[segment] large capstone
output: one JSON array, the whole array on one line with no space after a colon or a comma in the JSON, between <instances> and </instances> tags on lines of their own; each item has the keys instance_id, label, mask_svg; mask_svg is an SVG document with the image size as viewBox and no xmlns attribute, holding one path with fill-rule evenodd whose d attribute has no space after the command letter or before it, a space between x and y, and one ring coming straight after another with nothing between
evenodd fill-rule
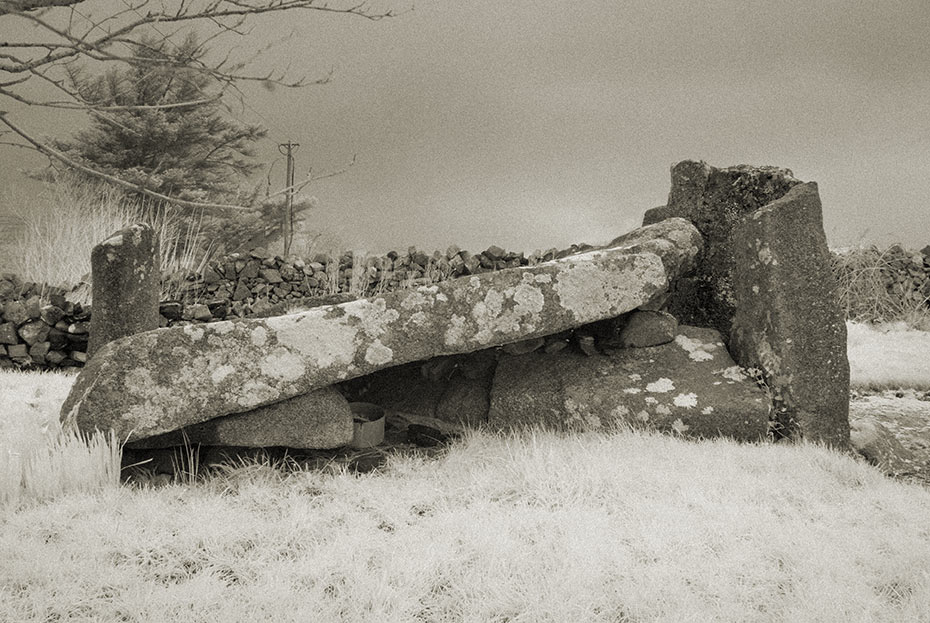
<instances>
[{"instance_id":1,"label":"large capstone","mask_svg":"<svg viewBox=\"0 0 930 623\"><path fill-rule=\"evenodd\" d=\"M734 253L733 296L736 303L729 350L740 365L761 370L773 394L774 415L782 435L801 438L845 448L849 440L849 365L847 357L845 320L836 296L837 285L822 225L821 204L815 182L794 186L784 197L743 217L731 232L731 247Z\"/></svg>"},{"instance_id":2,"label":"large capstone","mask_svg":"<svg viewBox=\"0 0 930 623\"><path fill-rule=\"evenodd\" d=\"M501 270L277 317L157 329L112 341L101 348L82 370L62 408L62 420L76 423L83 431L113 429L122 438L139 439L277 402L387 367L447 354L463 353L555 333L625 313L661 295L677 277L691 269L703 243L698 231L685 219L671 219L639 231L613 248L595 250L534 266Z\"/></svg>"},{"instance_id":3,"label":"large capstone","mask_svg":"<svg viewBox=\"0 0 930 623\"><path fill-rule=\"evenodd\" d=\"M567 351L550 354L536 352L520 356L503 355L498 362L491 393L489 425L496 429L535 427L560 430L608 430L620 425L706 438L723 436L741 440L758 441L766 436L769 424L770 401L765 393L731 359L718 332L712 329L681 326L673 341L659 346L612 350L610 354L590 357Z\"/></svg>"},{"instance_id":4,"label":"large capstone","mask_svg":"<svg viewBox=\"0 0 930 623\"><path fill-rule=\"evenodd\" d=\"M115 233L94 247L91 251L93 312L91 319L87 355L92 356L106 343L122 337L158 328L159 320L160 273L158 243L153 228L146 224L136 224Z\"/></svg>"}]
</instances>

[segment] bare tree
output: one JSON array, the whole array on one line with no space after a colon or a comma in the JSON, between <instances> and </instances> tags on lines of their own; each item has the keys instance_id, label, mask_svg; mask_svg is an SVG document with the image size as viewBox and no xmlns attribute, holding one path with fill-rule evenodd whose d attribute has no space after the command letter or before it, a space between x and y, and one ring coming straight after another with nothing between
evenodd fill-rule
<instances>
[{"instance_id":1,"label":"bare tree","mask_svg":"<svg viewBox=\"0 0 930 623\"><path fill-rule=\"evenodd\" d=\"M249 21L259 15L303 11L343 14L376 21L394 15L392 10L376 10L368 3L344 3L315 0L121 0L107 4L107 13L99 17L90 13L87 0L0 0L0 27L13 33L13 22L34 27L17 29L31 34L17 41L0 41L0 143L36 150L55 162L122 188L182 207L227 210L244 210L245 206L190 201L158 192L142 183L132 182L77 161L25 128L11 113L3 109L3 102L18 102L33 107L82 111L105 123L119 124L117 111L168 108L200 103L218 95L204 93L202 98L189 101L119 105L101 104L72 86L75 64L88 62L109 66L118 65L158 71L177 62L173 55L157 53L137 54L139 46L155 37L162 41L180 40L194 28L201 35L201 45L211 44L215 50L219 40L226 37L243 38L249 35ZM201 58L191 67L221 86L220 96L244 97L239 85L248 82L258 82L270 88L275 86L294 87L325 83L329 78L289 77L286 72L250 73L245 62L232 60L231 44L223 57L213 62Z\"/></svg>"}]
</instances>

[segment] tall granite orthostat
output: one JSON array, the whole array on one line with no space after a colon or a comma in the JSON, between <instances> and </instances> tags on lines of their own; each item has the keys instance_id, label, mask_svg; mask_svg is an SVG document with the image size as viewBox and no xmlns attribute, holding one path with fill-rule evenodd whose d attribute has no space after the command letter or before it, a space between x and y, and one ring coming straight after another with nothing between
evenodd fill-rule
<instances>
[{"instance_id":1,"label":"tall granite orthostat","mask_svg":"<svg viewBox=\"0 0 930 623\"><path fill-rule=\"evenodd\" d=\"M159 322L160 271L158 242L153 228L149 224L138 223L118 231L94 247L91 251L93 312L90 323L90 334L87 353L90 358L106 343L119 338L158 328Z\"/></svg>"},{"instance_id":2,"label":"tall granite orthostat","mask_svg":"<svg viewBox=\"0 0 930 623\"><path fill-rule=\"evenodd\" d=\"M666 290L678 276L692 269L703 242L695 227L684 219L671 219L643 229L615 248L596 250L529 267L507 269L272 318L155 329L105 344L82 370L62 408L62 420L76 423L81 430L112 429L122 438L141 439L222 416L243 412L384 368L440 355L462 353L545 335L619 315L640 306Z\"/></svg>"},{"instance_id":3,"label":"tall granite orthostat","mask_svg":"<svg viewBox=\"0 0 930 623\"><path fill-rule=\"evenodd\" d=\"M844 318L836 298L836 287L822 222L822 211L816 184L797 181L788 169L741 166L719 169L702 162L682 161L671 168L672 185L667 206L647 211L643 222L672 216L689 218L705 239L703 255L694 274L677 281L665 305L682 323L718 329L738 365L760 369L773 394L773 422L777 433L845 448L849 439L848 408L849 376Z\"/></svg>"},{"instance_id":4,"label":"tall granite orthostat","mask_svg":"<svg viewBox=\"0 0 930 623\"><path fill-rule=\"evenodd\" d=\"M836 297L837 281L830 265L830 258L822 223L821 206L816 183L806 183L793 187L785 196L749 214L732 228L731 245L734 252L733 293L736 304L731 330L730 351L741 366L761 369L773 396L774 417L779 434L822 442L835 447L845 447L849 441L849 366L846 347L846 323Z\"/></svg>"},{"instance_id":5,"label":"tall granite orthostat","mask_svg":"<svg viewBox=\"0 0 930 623\"><path fill-rule=\"evenodd\" d=\"M667 205L649 210L644 215L644 226L672 217L686 218L692 222L701 234L705 242L703 256L694 274L677 281L666 304L667 308L682 324L717 328L727 342L736 302L733 297L732 273L734 268L734 250L731 243L731 230L743 216L783 196L794 186L800 183L788 169L773 167L755 167L744 165L718 169L700 161L685 160L671 167L671 187Z\"/></svg>"}]
</instances>

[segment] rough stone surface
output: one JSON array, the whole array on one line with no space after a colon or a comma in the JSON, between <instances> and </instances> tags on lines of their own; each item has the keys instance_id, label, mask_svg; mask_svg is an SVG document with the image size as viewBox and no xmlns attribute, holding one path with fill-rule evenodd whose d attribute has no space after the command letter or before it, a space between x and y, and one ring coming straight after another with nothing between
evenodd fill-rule
<instances>
[{"instance_id":1,"label":"rough stone surface","mask_svg":"<svg viewBox=\"0 0 930 623\"><path fill-rule=\"evenodd\" d=\"M6 302L3 309L3 318L6 322L11 323L16 326L21 325L29 319L25 305L20 300Z\"/></svg>"},{"instance_id":2,"label":"rough stone surface","mask_svg":"<svg viewBox=\"0 0 930 623\"><path fill-rule=\"evenodd\" d=\"M630 314L623 329L619 333L617 340L622 348L637 348L662 345L671 341L677 336L678 320L672 315L666 312L650 310L637 310Z\"/></svg>"},{"instance_id":3,"label":"rough stone surface","mask_svg":"<svg viewBox=\"0 0 930 623\"><path fill-rule=\"evenodd\" d=\"M731 332L730 351L741 366L760 369L773 394L774 416L780 428L779 434L845 447L849 439L848 407L849 385L849 366L846 349L846 324L836 298L837 286L822 225L821 207L816 184L808 183L794 187L782 198L746 216L731 231L731 245L736 263L732 276L735 311Z\"/></svg>"},{"instance_id":4,"label":"rough stone surface","mask_svg":"<svg viewBox=\"0 0 930 623\"><path fill-rule=\"evenodd\" d=\"M518 357L501 356L492 386L489 425L496 429L537 425L562 430L599 430L622 424L701 437L726 436L742 440L759 440L767 435L770 405L767 395L736 366L724 347L719 333L712 329L681 326L674 342L655 347L616 350L607 356L588 357L564 351L548 355L536 352Z\"/></svg>"},{"instance_id":5,"label":"rough stone surface","mask_svg":"<svg viewBox=\"0 0 930 623\"><path fill-rule=\"evenodd\" d=\"M789 170L775 167L754 167L743 165L726 168L715 168L703 162L681 161L671 168L671 187L667 206L647 211L643 224L648 224L671 217L681 217L690 220L697 228L705 240L703 257L694 275L678 280L667 303L667 309L684 324L714 327L728 340L735 304L732 295L732 272L735 267L730 232L741 217L783 196L793 187L800 183Z\"/></svg>"},{"instance_id":6,"label":"rough stone surface","mask_svg":"<svg viewBox=\"0 0 930 623\"><path fill-rule=\"evenodd\" d=\"M266 447L284 447L306 449L323 449L340 447L350 443L353 436L353 421L347 400L332 386L243 413L217 418L164 434L151 437L130 444L131 448L160 448L185 444L185 433L188 443L210 446Z\"/></svg>"},{"instance_id":7,"label":"rough stone surface","mask_svg":"<svg viewBox=\"0 0 930 623\"><path fill-rule=\"evenodd\" d=\"M158 328L160 323L159 312L160 275L158 245L153 228L145 224L136 224L117 232L93 248L91 255L93 311L90 323L90 337L87 353L90 358L106 343L119 338Z\"/></svg>"},{"instance_id":8,"label":"rough stone surface","mask_svg":"<svg viewBox=\"0 0 930 623\"><path fill-rule=\"evenodd\" d=\"M873 417L863 417L854 419L851 425L850 446L872 464L878 467L885 473L892 476L912 475L921 473L922 465L913 452L904 447L891 431Z\"/></svg>"},{"instance_id":9,"label":"rough stone surface","mask_svg":"<svg viewBox=\"0 0 930 623\"><path fill-rule=\"evenodd\" d=\"M673 219L635 232L619 248L596 250L533 266L491 272L273 318L164 328L129 336L103 346L82 370L62 408L63 421L75 421L82 430L113 428L122 437L143 438L229 414L246 411L384 368L445 354L463 353L549 334L624 313L653 298L693 264L703 242L694 227L683 219ZM157 300L152 306L157 316Z\"/></svg>"}]
</instances>

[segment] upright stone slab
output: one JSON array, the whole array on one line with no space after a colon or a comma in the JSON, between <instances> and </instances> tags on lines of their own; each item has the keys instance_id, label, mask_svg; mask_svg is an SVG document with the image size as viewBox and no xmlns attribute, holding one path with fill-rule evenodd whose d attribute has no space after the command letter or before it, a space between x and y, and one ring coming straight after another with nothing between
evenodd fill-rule
<instances>
[{"instance_id":1,"label":"upright stone slab","mask_svg":"<svg viewBox=\"0 0 930 623\"><path fill-rule=\"evenodd\" d=\"M103 346L82 370L61 410L65 423L74 420L82 430L113 429L123 438L139 439L279 401L380 369L444 354L463 353L553 333L622 314L652 299L681 274L691 269L702 243L696 228L681 218L644 228L634 240L614 249L595 250L539 265L497 271L272 318L164 328L126 337Z\"/></svg>"},{"instance_id":2,"label":"upright stone slab","mask_svg":"<svg viewBox=\"0 0 930 623\"><path fill-rule=\"evenodd\" d=\"M730 349L739 365L761 369L774 396L775 418L785 433L843 448L848 444L849 365L846 348L846 325L836 297L837 281L831 268L830 257L822 224L821 206L816 183L806 183L793 187L784 197L743 217L732 229L730 246L734 253L733 290L735 310L731 333Z\"/></svg>"},{"instance_id":3,"label":"upright stone slab","mask_svg":"<svg viewBox=\"0 0 930 623\"><path fill-rule=\"evenodd\" d=\"M158 244L153 227L139 223L118 231L94 247L91 254L93 308L87 354L90 358L106 343L119 338L159 328L160 271Z\"/></svg>"},{"instance_id":4,"label":"upright stone slab","mask_svg":"<svg viewBox=\"0 0 930 623\"><path fill-rule=\"evenodd\" d=\"M703 162L681 161L671 168L671 187L667 206L648 210L644 217L644 226L671 217L684 217L694 224L704 238L703 257L694 275L678 280L666 304L668 310L683 324L716 328L728 341L734 310L732 272L734 268L734 253L731 241L731 230L741 217L783 196L793 187L800 183L787 168L742 166L715 168Z\"/></svg>"}]
</instances>

